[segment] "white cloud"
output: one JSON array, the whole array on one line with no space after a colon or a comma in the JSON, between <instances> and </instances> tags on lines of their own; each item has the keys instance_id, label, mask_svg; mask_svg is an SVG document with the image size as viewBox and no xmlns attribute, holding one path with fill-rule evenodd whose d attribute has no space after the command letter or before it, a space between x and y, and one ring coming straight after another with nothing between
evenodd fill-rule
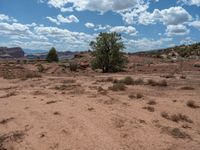
<instances>
[{"instance_id":1,"label":"white cloud","mask_svg":"<svg viewBox=\"0 0 200 150\"><path fill-rule=\"evenodd\" d=\"M195 20L197 21L194 21L190 23L189 24L189 25L194 27L198 29L199 31L200 29L200 20Z\"/></svg>"},{"instance_id":2,"label":"white cloud","mask_svg":"<svg viewBox=\"0 0 200 150\"><path fill-rule=\"evenodd\" d=\"M73 22L78 23L79 21L79 20L76 16L72 15L69 16L65 18L66 17L63 17L60 13L57 17L58 21L61 23L72 23Z\"/></svg>"},{"instance_id":3,"label":"white cloud","mask_svg":"<svg viewBox=\"0 0 200 150\"><path fill-rule=\"evenodd\" d=\"M69 7L67 8L63 7L59 10L61 10L61 12L73 12L73 7Z\"/></svg>"},{"instance_id":4,"label":"white cloud","mask_svg":"<svg viewBox=\"0 0 200 150\"><path fill-rule=\"evenodd\" d=\"M60 23L57 19L50 17L46 17L49 21L54 23L58 25L60 25Z\"/></svg>"},{"instance_id":5,"label":"white cloud","mask_svg":"<svg viewBox=\"0 0 200 150\"><path fill-rule=\"evenodd\" d=\"M134 27L130 26L127 27L123 26L117 26L113 27L109 30L112 32L125 33L131 35L136 35L138 32Z\"/></svg>"},{"instance_id":6,"label":"white cloud","mask_svg":"<svg viewBox=\"0 0 200 150\"><path fill-rule=\"evenodd\" d=\"M10 17L4 14L0 14L0 22L4 21L9 22L17 22L17 19L15 19L12 17Z\"/></svg>"},{"instance_id":7,"label":"white cloud","mask_svg":"<svg viewBox=\"0 0 200 150\"><path fill-rule=\"evenodd\" d=\"M192 16L183 8L179 6L177 7L171 7L167 9L161 10L155 9L152 13L146 12L142 13L139 17L139 21L138 22L145 25L152 24L156 23L157 21L161 22L166 25L175 25L182 24L188 22L192 20Z\"/></svg>"},{"instance_id":8,"label":"white cloud","mask_svg":"<svg viewBox=\"0 0 200 150\"><path fill-rule=\"evenodd\" d=\"M62 8L67 4L72 4L75 9L79 11L85 10L96 11L102 12L106 12L110 10L115 11L127 9L133 7L140 2L143 2L143 0L123 0L125 1L117 0L49 0L48 3L50 5L56 8Z\"/></svg>"},{"instance_id":9,"label":"white cloud","mask_svg":"<svg viewBox=\"0 0 200 150\"><path fill-rule=\"evenodd\" d=\"M195 5L199 7L200 5L200 0L178 0L179 3L181 3L181 2L187 5Z\"/></svg>"},{"instance_id":10,"label":"white cloud","mask_svg":"<svg viewBox=\"0 0 200 150\"><path fill-rule=\"evenodd\" d=\"M125 43L127 50L128 51L139 51L137 50L142 51L144 51L157 49L165 46L165 44L172 41L172 38L164 38L157 40L144 38L140 39L127 39L123 38L123 40Z\"/></svg>"},{"instance_id":11,"label":"white cloud","mask_svg":"<svg viewBox=\"0 0 200 150\"><path fill-rule=\"evenodd\" d=\"M110 29L112 27L109 25L100 25L102 24L95 26L95 30L94 28L95 31L106 30Z\"/></svg>"},{"instance_id":12,"label":"white cloud","mask_svg":"<svg viewBox=\"0 0 200 150\"><path fill-rule=\"evenodd\" d=\"M92 23L88 22L89 23L85 23L85 26L88 28L94 28L96 26Z\"/></svg>"},{"instance_id":13,"label":"white cloud","mask_svg":"<svg viewBox=\"0 0 200 150\"><path fill-rule=\"evenodd\" d=\"M186 37L186 38L180 41L180 45L181 44L187 45L192 44L197 42L195 41L190 37Z\"/></svg>"},{"instance_id":14,"label":"white cloud","mask_svg":"<svg viewBox=\"0 0 200 150\"><path fill-rule=\"evenodd\" d=\"M57 17L57 18L58 19L54 18L47 16L49 17L45 17L50 21L58 25L60 25L62 23L74 23L72 22L78 23L79 21L79 20L76 16L72 15L71 15L67 17L63 17L60 13Z\"/></svg>"},{"instance_id":15,"label":"white cloud","mask_svg":"<svg viewBox=\"0 0 200 150\"><path fill-rule=\"evenodd\" d=\"M166 30L166 34L169 36L180 35L185 35L189 33L191 31L185 27L187 26L181 25L168 25Z\"/></svg>"},{"instance_id":16,"label":"white cloud","mask_svg":"<svg viewBox=\"0 0 200 150\"><path fill-rule=\"evenodd\" d=\"M28 30L29 28L25 25L18 23L9 24L7 23L0 23L0 30L11 31L23 32Z\"/></svg>"}]
</instances>

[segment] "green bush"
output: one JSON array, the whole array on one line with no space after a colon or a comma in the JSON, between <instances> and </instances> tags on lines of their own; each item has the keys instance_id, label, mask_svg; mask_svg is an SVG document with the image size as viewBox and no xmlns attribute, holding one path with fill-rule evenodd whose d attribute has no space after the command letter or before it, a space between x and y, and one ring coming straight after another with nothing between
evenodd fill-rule
<instances>
[{"instance_id":1,"label":"green bush","mask_svg":"<svg viewBox=\"0 0 200 150\"><path fill-rule=\"evenodd\" d=\"M93 50L92 54L96 57L95 58L92 62L92 68L95 69L102 69L103 72L114 72L121 71L124 67L127 62L127 60L124 56L123 53L124 45L121 39L121 35L114 32L112 33L100 33L98 37L97 36L96 41L92 41L90 44L90 45Z\"/></svg>"},{"instance_id":2,"label":"green bush","mask_svg":"<svg viewBox=\"0 0 200 150\"><path fill-rule=\"evenodd\" d=\"M48 62L58 62L59 61L56 50L54 47L52 47L47 56L46 59Z\"/></svg>"}]
</instances>

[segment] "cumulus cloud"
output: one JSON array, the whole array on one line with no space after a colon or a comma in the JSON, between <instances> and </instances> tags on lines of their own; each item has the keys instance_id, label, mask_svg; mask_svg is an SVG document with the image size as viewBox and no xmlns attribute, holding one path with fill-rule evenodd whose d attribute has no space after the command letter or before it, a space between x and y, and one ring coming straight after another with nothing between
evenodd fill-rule
<instances>
[{"instance_id":1,"label":"cumulus cloud","mask_svg":"<svg viewBox=\"0 0 200 150\"><path fill-rule=\"evenodd\" d=\"M189 33L190 31L191 30L187 29L187 27L183 25L168 25L166 30L166 34L169 36L180 35L185 35Z\"/></svg>"},{"instance_id":2,"label":"cumulus cloud","mask_svg":"<svg viewBox=\"0 0 200 150\"><path fill-rule=\"evenodd\" d=\"M122 10L133 7L140 2L143 2L143 0L123 0L125 1L117 0L49 0L48 3L50 5L56 8L62 8L67 4L72 4L75 9L79 11L86 10L94 11L105 12L110 10L115 11Z\"/></svg>"},{"instance_id":3,"label":"cumulus cloud","mask_svg":"<svg viewBox=\"0 0 200 150\"><path fill-rule=\"evenodd\" d=\"M142 13L139 17L139 23L144 25L153 24L157 22L157 21L161 22L166 25L175 25L182 24L188 22L192 20L192 16L183 8L179 6L177 7L171 7L167 9L161 10L155 9L152 13L146 12Z\"/></svg>"},{"instance_id":4,"label":"cumulus cloud","mask_svg":"<svg viewBox=\"0 0 200 150\"><path fill-rule=\"evenodd\" d=\"M72 22L78 23L79 21L79 20L76 16L72 15L68 16L69 17L64 17L60 14L56 17L58 18L54 18L47 16L49 17L46 17L48 20L58 25L60 25L62 23L74 23Z\"/></svg>"},{"instance_id":5,"label":"cumulus cloud","mask_svg":"<svg viewBox=\"0 0 200 150\"><path fill-rule=\"evenodd\" d=\"M197 21L194 21L190 23L189 24L189 25L194 27L199 30L200 30L200 20L195 20Z\"/></svg>"},{"instance_id":6,"label":"cumulus cloud","mask_svg":"<svg viewBox=\"0 0 200 150\"><path fill-rule=\"evenodd\" d=\"M172 41L172 38L162 38L158 40L150 39L146 38L136 39L127 39L123 38L123 40L125 43L127 50L128 51L143 51L157 49L165 46L165 44Z\"/></svg>"},{"instance_id":7,"label":"cumulus cloud","mask_svg":"<svg viewBox=\"0 0 200 150\"><path fill-rule=\"evenodd\" d=\"M89 23L85 23L85 26L88 28L94 28L96 26L92 23L88 22Z\"/></svg>"},{"instance_id":8,"label":"cumulus cloud","mask_svg":"<svg viewBox=\"0 0 200 150\"><path fill-rule=\"evenodd\" d=\"M12 17L10 17L4 14L0 14L0 22L4 21L9 22L17 22L17 19L15 19Z\"/></svg>"},{"instance_id":9,"label":"cumulus cloud","mask_svg":"<svg viewBox=\"0 0 200 150\"><path fill-rule=\"evenodd\" d=\"M112 32L125 33L131 35L135 35L139 32L133 27L131 26L125 27L127 26L117 26L113 27L109 30Z\"/></svg>"},{"instance_id":10,"label":"cumulus cloud","mask_svg":"<svg viewBox=\"0 0 200 150\"><path fill-rule=\"evenodd\" d=\"M49 21L58 25L60 25L60 22L56 19L48 16L48 17L45 18L49 20Z\"/></svg>"},{"instance_id":11,"label":"cumulus cloud","mask_svg":"<svg viewBox=\"0 0 200 150\"><path fill-rule=\"evenodd\" d=\"M183 3L187 5L195 5L199 7L200 7L200 0L178 0L179 3Z\"/></svg>"}]
</instances>

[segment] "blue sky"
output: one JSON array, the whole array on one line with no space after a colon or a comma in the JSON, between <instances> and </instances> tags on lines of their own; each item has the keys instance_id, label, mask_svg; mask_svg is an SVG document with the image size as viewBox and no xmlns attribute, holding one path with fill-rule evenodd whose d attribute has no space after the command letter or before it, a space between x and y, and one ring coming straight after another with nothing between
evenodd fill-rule
<instances>
[{"instance_id":1,"label":"blue sky","mask_svg":"<svg viewBox=\"0 0 200 150\"><path fill-rule=\"evenodd\" d=\"M169 47L182 44L188 44L196 42L200 42L200 0L120 0L0 0L0 46L5 46L10 47L15 46L19 46L25 49L40 50L48 50L54 46L57 50L62 51L70 50L73 51L79 51L88 50L90 41L94 40L97 35L101 32L117 32L121 33L124 43L126 47L125 51L134 52Z\"/></svg>"}]
</instances>

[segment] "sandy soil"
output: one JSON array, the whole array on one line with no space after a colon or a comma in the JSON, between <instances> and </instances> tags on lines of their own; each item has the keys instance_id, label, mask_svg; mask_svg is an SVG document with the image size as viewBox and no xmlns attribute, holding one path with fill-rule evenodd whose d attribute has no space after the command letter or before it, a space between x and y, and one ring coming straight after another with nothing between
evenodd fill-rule
<instances>
[{"instance_id":1,"label":"sandy soil","mask_svg":"<svg viewBox=\"0 0 200 150\"><path fill-rule=\"evenodd\" d=\"M189 70L184 72L186 79L181 78L182 74L174 74L174 78L166 78L160 77L164 72L151 72L139 73L142 71L130 71L129 73L109 74L90 74L90 76L73 74L62 76L57 75L43 74L41 78L17 79L8 80L1 77L0 80L0 150L189 150L199 150L200 146L200 107L200 75L200 71L196 70L191 70L189 66ZM108 89L114 84L107 80L109 76L115 79L122 79L128 75L135 79L140 78L144 80L144 84L138 85L126 85L126 91L114 91ZM166 80L169 86L155 86L147 85L148 78L157 81ZM187 106L187 102L191 100L194 101L196 108ZM180 117L174 119L175 115ZM154 69L155 71L156 65L153 65ZM159 66L157 70L162 67Z\"/></svg>"}]
</instances>

